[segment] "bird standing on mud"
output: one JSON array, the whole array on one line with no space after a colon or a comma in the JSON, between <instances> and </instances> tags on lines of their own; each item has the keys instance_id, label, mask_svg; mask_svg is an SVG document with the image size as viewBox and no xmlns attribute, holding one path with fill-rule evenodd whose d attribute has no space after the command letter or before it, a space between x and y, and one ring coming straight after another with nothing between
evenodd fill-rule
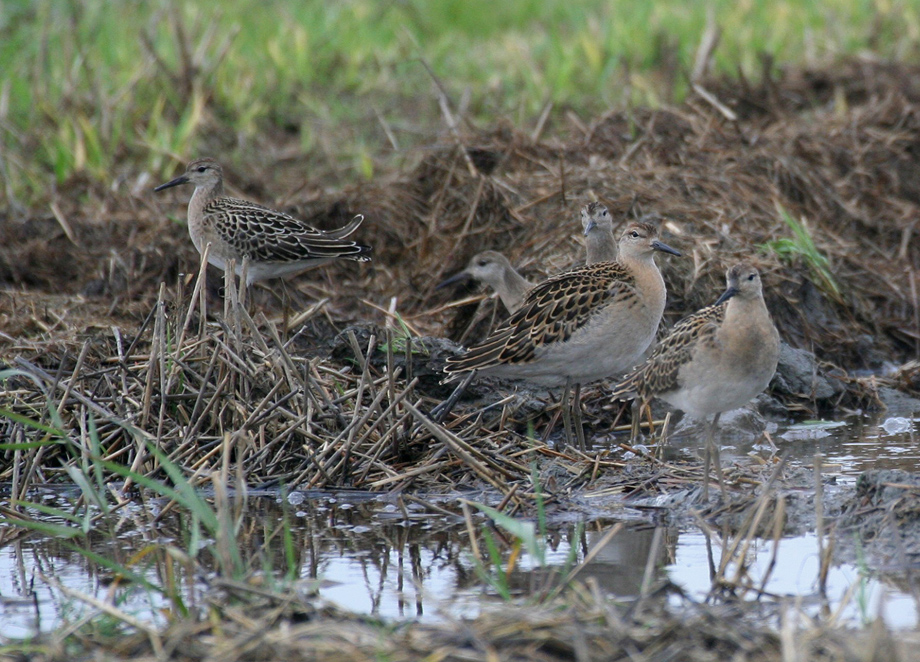
<instances>
[{"instance_id":1,"label":"bird standing on mud","mask_svg":"<svg viewBox=\"0 0 920 662\"><path fill-rule=\"evenodd\" d=\"M445 371L451 376L474 370L486 375L525 380L546 386L566 386L566 398L571 384L575 384L576 415L581 384L624 373L636 364L653 339L665 306L666 288L654 259L654 253L659 251L680 255L678 251L659 241L657 227L642 223L631 223L619 239L619 261L597 263L558 274L538 284L529 292L520 308L485 340L460 357L448 359ZM563 414L569 436L568 410L564 403ZM579 425L579 445L585 445Z\"/></svg>"},{"instance_id":2,"label":"bird standing on mud","mask_svg":"<svg viewBox=\"0 0 920 662\"><path fill-rule=\"evenodd\" d=\"M613 399L625 399L658 397L696 418L714 416L708 429L703 489L703 500L708 498L710 455L715 454L720 487L724 495L724 484L718 461L718 450L713 441L714 431L721 413L743 406L767 387L776 370L780 347L779 335L764 301L760 274L756 268L746 263L738 263L726 272L727 288L715 303L679 321L668 336L660 342L646 362L636 368L614 388Z\"/></svg>"},{"instance_id":3,"label":"bird standing on mud","mask_svg":"<svg viewBox=\"0 0 920 662\"><path fill-rule=\"evenodd\" d=\"M208 262L224 271L232 261L235 265L235 273L241 277L245 272L247 286L254 282L298 272L339 258L363 262L370 261L371 247L343 239L359 228L364 217L360 214L342 228L327 232L319 230L287 214L247 201L224 196L222 168L214 159L203 158L190 162L184 174L153 189L157 191L189 183L195 186L188 208L188 230L196 248L201 254L209 242Z\"/></svg>"}]
</instances>

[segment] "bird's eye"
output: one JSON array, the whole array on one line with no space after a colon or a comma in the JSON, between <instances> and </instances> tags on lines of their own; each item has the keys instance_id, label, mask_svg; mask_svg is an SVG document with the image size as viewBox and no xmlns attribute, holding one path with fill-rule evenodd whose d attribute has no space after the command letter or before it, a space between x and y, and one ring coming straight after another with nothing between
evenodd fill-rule
<instances>
[{"instance_id":1,"label":"bird's eye","mask_svg":"<svg viewBox=\"0 0 920 662\"><path fill-rule=\"evenodd\" d=\"M198 172L201 173L205 172L207 168L206 167L206 166L201 165L203 166L199 166L197 169Z\"/></svg>"},{"instance_id":2,"label":"bird's eye","mask_svg":"<svg viewBox=\"0 0 920 662\"><path fill-rule=\"evenodd\" d=\"M748 280L751 281L755 280L756 276L756 275L752 273L748 276Z\"/></svg>"},{"instance_id":3,"label":"bird's eye","mask_svg":"<svg viewBox=\"0 0 920 662\"><path fill-rule=\"evenodd\" d=\"M608 214L608 213L607 209L603 209L601 213L602 216L606 217Z\"/></svg>"},{"instance_id":4,"label":"bird's eye","mask_svg":"<svg viewBox=\"0 0 920 662\"><path fill-rule=\"evenodd\" d=\"M635 238L639 238L640 236L638 232L634 230L630 234L631 237Z\"/></svg>"},{"instance_id":5,"label":"bird's eye","mask_svg":"<svg viewBox=\"0 0 920 662\"><path fill-rule=\"evenodd\" d=\"M487 266L488 262L485 260L481 260L479 261L478 262L478 266L483 267Z\"/></svg>"}]
</instances>

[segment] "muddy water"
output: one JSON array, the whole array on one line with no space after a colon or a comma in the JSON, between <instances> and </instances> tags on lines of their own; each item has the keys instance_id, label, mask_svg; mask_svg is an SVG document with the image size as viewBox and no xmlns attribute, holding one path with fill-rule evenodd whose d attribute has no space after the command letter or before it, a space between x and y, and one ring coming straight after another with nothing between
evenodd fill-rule
<instances>
[{"instance_id":1,"label":"muddy water","mask_svg":"<svg viewBox=\"0 0 920 662\"><path fill-rule=\"evenodd\" d=\"M475 571L463 522L435 515L410 502L399 502L377 495L346 493L307 494L296 492L283 499L275 493L251 499L249 516L238 539L255 549L278 525L286 509L294 538L299 576L325 599L351 610L395 618L430 619L473 615L493 601L494 592ZM666 578L685 593L671 600L701 601L711 590L712 568L719 564L722 553L718 537L708 536L691 521L660 527L639 510L624 509L619 517L553 527L548 540L547 565L562 570L574 557L578 562L591 557L580 578L590 577L607 593L625 600L636 598L647 584ZM759 604L778 624L783 612L798 609L809 615L835 613L839 618L856 625L882 614L890 627L912 627L918 625L918 604L896 574L890 576L853 565L836 565L829 574L825 600L820 597L817 584L818 542L813 534L783 539L776 550L772 541L756 541L742 570L730 566L728 576L761 590ZM34 535L0 549L0 641L51 629L88 611L81 602L41 579L46 576L66 588L104 599L111 588L111 577L61 541ZM811 466L816 452L822 453L825 474L835 478L839 489L847 489L866 468L893 468L920 472L920 449L915 442L917 423L908 420L883 420L833 424L809 424L774 430L772 436L781 452L789 452L790 462ZM146 529L140 512L125 511L117 528L118 549L110 549L110 536L100 536L95 551L125 561L155 535L160 540L182 540L186 533L180 520L167 520L154 532ZM126 597L120 608L137 617L156 622L162 598L138 588ZM542 585L547 576L525 555L508 582L513 593L521 595ZM725 443L725 453L737 457L768 452L750 442ZM33 496L61 508L77 495L73 491L56 490ZM284 568L278 537L270 547L273 567ZM618 525L620 531L598 550L606 533ZM754 601L758 594L752 590L740 594L742 599ZM485 501L484 495L465 494L470 501ZM152 568L146 574L155 583L161 582Z\"/></svg>"}]
</instances>

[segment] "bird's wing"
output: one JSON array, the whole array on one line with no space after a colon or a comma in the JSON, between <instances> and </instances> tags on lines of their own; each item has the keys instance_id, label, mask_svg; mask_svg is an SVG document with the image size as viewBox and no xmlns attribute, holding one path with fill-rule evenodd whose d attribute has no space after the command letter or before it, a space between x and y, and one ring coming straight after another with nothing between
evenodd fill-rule
<instances>
[{"instance_id":1,"label":"bird's wing","mask_svg":"<svg viewBox=\"0 0 920 662\"><path fill-rule=\"evenodd\" d=\"M364 254L370 252L370 248L355 242L346 241L317 229L285 213L250 202L228 198L221 198L210 203L204 208L205 222L211 225L220 238L251 260L262 262L294 262L303 260L345 257L361 260L370 260Z\"/></svg>"},{"instance_id":2,"label":"bird's wing","mask_svg":"<svg viewBox=\"0 0 920 662\"><path fill-rule=\"evenodd\" d=\"M616 302L628 303L629 299L638 297L632 274L619 263L601 263L572 270L552 277L534 286L527 294L520 308L484 342L471 348L464 356L448 359L447 372L459 372L502 364L520 364L533 360L538 349L551 344L565 342L603 308Z\"/></svg>"},{"instance_id":3,"label":"bird's wing","mask_svg":"<svg viewBox=\"0 0 920 662\"><path fill-rule=\"evenodd\" d=\"M679 387L678 378L681 367L690 361L694 350L698 345L715 343L717 332L723 322L727 303L705 307L676 323L670 333L657 344L650 357L642 364L633 369L613 390L612 397L616 400L632 399L638 395L649 397L657 393L665 393Z\"/></svg>"}]
</instances>

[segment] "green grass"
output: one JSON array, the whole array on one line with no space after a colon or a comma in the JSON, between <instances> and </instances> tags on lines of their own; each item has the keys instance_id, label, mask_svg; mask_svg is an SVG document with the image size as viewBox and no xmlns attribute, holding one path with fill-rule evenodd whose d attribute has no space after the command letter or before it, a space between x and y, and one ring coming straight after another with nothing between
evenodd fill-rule
<instances>
[{"instance_id":1,"label":"green grass","mask_svg":"<svg viewBox=\"0 0 920 662\"><path fill-rule=\"evenodd\" d=\"M359 178L374 173L370 159L387 145L377 119L378 113L392 126L401 143L414 139L414 127L432 128L441 120L430 78L419 60L424 57L456 100L469 89L469 114L485 123L505 115L517 121L533 118L548 100L590 114L625 101L624 67L631 71L630 100L637 103L669 102L680 98L710 8L724 35L713 61L718 71L758 77L761 52L771 53L778 62L799 63L871 49L885 58L913 53L920 34L920 7L917 2L843 0L815 3L792 0L715 0L706 4L667 0L643 3L628 0L488 2L484 0L319 1L315 0L231 0L217 4L194 4L169 1L64 3L53 0L8 0L0 5L0 153L7 165L8 190L30 203L40 202L50 184L65 182L78 172L103 183L142 167L163 175L174 159L184 160L201 149L244 145L262 132L279 128L296 136L305 152L318 149L332 132L345 166ZM666 88L661 74L671 72L675 85Z\"/></svg>"},{"instance_id":2,"label":"green grass","mask_svg":"<svg viewBox=\"0 0 920 662\"><path fill-rule=\"evenodd\" d=\"M830 298L839 303L843 302L842 295L835 279L828 259L816 246L805 218L799 219L794 218L786 209L777 203L777 213L793 234L791 238L781 238L769 241L763 245L766 250L774 253L782 259L788 262L794 262L798 259L805 263L812 277L813 282Z\"/></svg>"}]
</instances>

